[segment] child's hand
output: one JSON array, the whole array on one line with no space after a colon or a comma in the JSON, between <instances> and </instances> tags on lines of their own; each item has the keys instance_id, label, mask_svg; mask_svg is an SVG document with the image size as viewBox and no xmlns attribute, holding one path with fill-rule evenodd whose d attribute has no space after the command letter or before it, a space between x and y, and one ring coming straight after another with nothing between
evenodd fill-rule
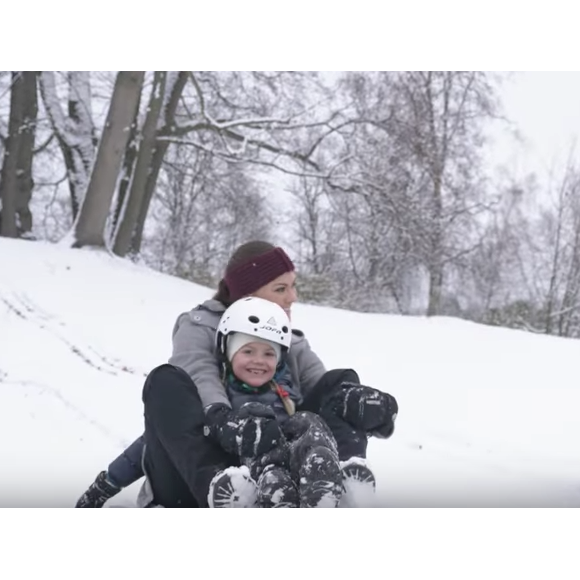
<instances>
[{"instance_id":1,"label":"child's hand","mask_svg":"<svg viewBox=\"0 0 580 580\"><path fill-rule=\"evenodd\" d=\"M269 466L273 465L287 469L289 466L289 445L285 442L281 442L280 444L266 454L255 458L249 462L249 466L252 478L257 481L264 470Z\"/></svg>"},{"instance_id":2,"label":"child's hand","mask_svg":"<svg viewBox=\"0 0 580 580\"><path fill-rule=\"evenodd\" d=\"M285 440L272 408L259 403L247 403L235 412L225 405L221 404L212 405L206 411L206 424L210 434L214 436L219 443L226 451L237 455L243 460L256 458L269 452Z\"/></svg>"}]
</instances>

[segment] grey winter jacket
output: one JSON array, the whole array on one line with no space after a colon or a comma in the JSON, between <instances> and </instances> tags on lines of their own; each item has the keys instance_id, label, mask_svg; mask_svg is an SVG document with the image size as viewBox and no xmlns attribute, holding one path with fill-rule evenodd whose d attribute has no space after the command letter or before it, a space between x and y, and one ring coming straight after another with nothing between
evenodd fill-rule
<instances>
[{"instance_id":1,"label":"grey winter jacket","mask_svg":"<svg viewBox=\"0 0 580 580\"><path fill-rule=\"evenodd\" d=\"M231 407L226 390L221 380L219 363L215 345L215 335L221 316L226 309L221 302L210 299L186 313L180 314L173 328L173 353L168 362L183 369L190 375L198 390L204 408L213 403L222 403ZM293 386L304 396L309 392L326 371L322 362L312 350L302 331L294 329L288 361Z\"/></svg>"}]
</instances>

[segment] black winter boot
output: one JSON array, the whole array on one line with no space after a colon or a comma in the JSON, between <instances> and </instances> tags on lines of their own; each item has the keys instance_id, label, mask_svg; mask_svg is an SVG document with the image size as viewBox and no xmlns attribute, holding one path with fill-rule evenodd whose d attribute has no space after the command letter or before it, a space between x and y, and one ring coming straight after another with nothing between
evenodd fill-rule
<instances>
[{"instance_id":1,"label":"black winter boot","mask_svg":"<svg viewBox=\"0 0 580 580\"><path fill-rule=\"evenodd\" d=\"M109 480L107 478L107 472L102 470L84 494L78 500L75 508L102 508L106 501L118 494L123 489L115 485Z\"/></svg>"},{"instance_id":2,"label":"black winter boot","mask_svg":"<svg viewBox=\"0 0 580 580\"><path fill-rule=\"evenodd\" d=\"M366 459L358 457L353 457L346 461L341 462L341 466L343 479L343 492L340 507L349 508L364 508L376 506L376 481L375 476L368 464Z\"/></svg>"},{"instance_id":3,"label":"black winter boot","mask_svg":"<svg viewBox=\"0 0 580 580\"><path fill-rule=\"evenodd\" d=\"M343 476L336 452L328 447L314 447L307 454L300 468L300 482L299 491L301 508L334 508L338 506L342 495L342 488Z\"/></svg>"},{"instance_id":4,"label":"black winter boot","mask_svg":"<svg viewBox=\"0 0 580 580\"><path fill-rule=\"evenodd\" d=\"M300 411L290 418L284 427L285 434L289 442L290 454L290 472L294 481L299 482L299 489L300 507L305 508L324 507L335 508L339 502L342 494L342 475L336 442L325 421L317 415L306 411Z\"/></svg>"},{"instance_id":5,"label":"black winter boot","mask_svg":"<svg viewBox=\"0 0 580 580\"><path fill-rule=\"evenodd\" d=\"M210 484L208 496L208 504L210 508L252 508L257 507L257 486L255 481L251 477L250 472L247 466L236 467L232 466L220 471L215 475Z\"/></svg>"}]
</instances>

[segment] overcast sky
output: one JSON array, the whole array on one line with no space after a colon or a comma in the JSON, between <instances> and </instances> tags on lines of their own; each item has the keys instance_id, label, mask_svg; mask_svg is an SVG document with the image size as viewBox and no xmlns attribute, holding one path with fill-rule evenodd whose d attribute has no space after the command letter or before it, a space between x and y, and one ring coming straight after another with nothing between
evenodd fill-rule
<instances>
[{"instance_id":1,"label":"overcast sky","mask_svg":"<svg viewBox=\"0 0 580 580\"><path fill-rule=\"evenodd\" d=\"M517 143L504 126L494 128L493 133L494 144L488 153L495 164L504 163L511 169L520 174L533 171L543 180L552 167L560 165L567 159L571 147L580 134L580 72L517 72L504 84L500 95L505 114L520 132L524 142Z\"/></svg>"}]
</instances>

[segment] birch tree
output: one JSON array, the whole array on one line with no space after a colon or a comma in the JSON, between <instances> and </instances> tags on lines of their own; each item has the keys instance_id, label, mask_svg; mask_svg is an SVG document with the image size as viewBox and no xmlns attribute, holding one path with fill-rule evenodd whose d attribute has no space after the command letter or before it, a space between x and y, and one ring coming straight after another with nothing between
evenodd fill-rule
<instances>
[{"instance_id":1,"label":"birch tree","mask_svg":"<svg viewBox=\"0 0 580 580\"><path fill-rule=\"evenodd\" d=\"M9 102L6 104L6 97L10 92L12 81L11 71L0 71L0 154L3 154L3 152L7 138L8 132Z\"/></svg>"},{"instance_id":2,"label":"birch tree","mask_svg":"<svg viewBox=\"0 0 580 580\"><path fill-rule=\"evenodd\" d=\"M68 93L67 100L67 113L64 112L57 92L57 80L55 71L42 71L40 75L40 89L45 110L62 152L68 178L72 216L75 221L89 182L89 178L95 158L97 139L92 109L90 72L84 71L69 71L66 76L66 81Z\"/></svg>"}]
</instances>

